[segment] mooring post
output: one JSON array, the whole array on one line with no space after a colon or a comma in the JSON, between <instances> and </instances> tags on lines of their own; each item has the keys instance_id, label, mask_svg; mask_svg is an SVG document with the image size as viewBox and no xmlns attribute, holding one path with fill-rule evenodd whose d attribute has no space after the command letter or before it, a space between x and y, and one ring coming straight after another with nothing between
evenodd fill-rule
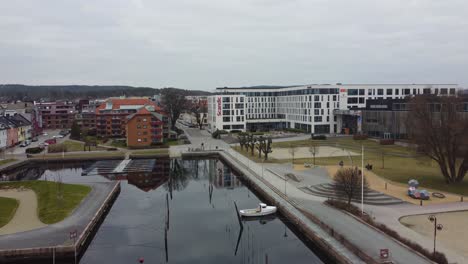
<instances>
[{"instance_id":1,"label":"mooring post","mask_svg":"<svg viewBox=\"0 0 468 264\"><path fill-rule=\"evenodd\" d=\"M239 215L239 211L236 203L234 200L234 204L235 206L236 212L238 219L240 227L243 229L243 225L240 214Z\"/></svg>"}]
</instances>

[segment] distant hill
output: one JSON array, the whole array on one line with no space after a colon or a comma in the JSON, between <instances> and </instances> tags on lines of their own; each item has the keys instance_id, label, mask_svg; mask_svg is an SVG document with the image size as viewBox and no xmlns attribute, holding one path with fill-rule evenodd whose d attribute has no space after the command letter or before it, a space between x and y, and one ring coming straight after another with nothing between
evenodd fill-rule
<instances>
[{"instance_id":1,"label":"distant hill","mask_svg":"<svg viewBox=\"0 0 468 264\"><path fill-rule=\"evenodd\" d=\"M47 100L60 100L65 99L70 100L79 98L86 99L93 99L120 96L152 96L159 93L161 89L148 87L116 86L103 86L97 85L93 86L83 85L43 85L35 86L16 84L0 84L0 101L22 100L26 101L46 99ZM188 95L209 95L210 93L205 91L189 90L185 90Z\"/></svg>"}]
</instances>

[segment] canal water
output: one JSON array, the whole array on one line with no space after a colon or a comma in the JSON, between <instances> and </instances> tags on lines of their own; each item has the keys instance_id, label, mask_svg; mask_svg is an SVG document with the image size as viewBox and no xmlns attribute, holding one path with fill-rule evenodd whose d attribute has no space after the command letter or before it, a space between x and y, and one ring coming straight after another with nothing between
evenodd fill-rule
<instances>
[{"instance_id":1,"label":"canal water","mask_svg":"<svg viewBox=\"0 0 468 264\"><path fill-rule=\"evenodd\" d=\"M119 175L102 173L98 168L92 168L93 164L57 165L22 170L15 176L19 179L34 179L61 180L65 182L76 182L121 180L121 193L79 262L85 264L104 263L139 263L140 259L147 263L316 263L324 263L320 259L310 243L301 237L288 222L279 215L272 217L242 221L242 228L235 210L235 202L239 209L256 207L261 200L249 190L228 166L217 160L171 160L157 160L152 172L129 172Z\"/></svg>"}]
</instances>

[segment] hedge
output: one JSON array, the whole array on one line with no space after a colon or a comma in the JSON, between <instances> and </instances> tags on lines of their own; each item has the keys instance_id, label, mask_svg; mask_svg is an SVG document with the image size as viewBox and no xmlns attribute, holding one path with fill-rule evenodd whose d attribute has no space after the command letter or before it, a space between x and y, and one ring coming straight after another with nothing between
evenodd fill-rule
<instances>
[{"instance_id":1,"label":"hedge","mask_svg":"<svg viewBox=\"0 0 468 264\"><path fill-rule=\"evenodd\" d=\"M364 134L355 134L354 136L353 134L353 139L356 140L366 140L368 137L368 135Z\"/></svg>"},{"instance_id":2,"label":"hedge","mask_svg":"<svg viewBox=\"0 0 468 264\"><path fill-rule=\"evenodd\" d=\"M312 139L315 140L325 140L328 138L324 135L312 135Z\"/></svg>"},{"instance_id":3,"label":"hedge","mask_svg":"<svg viewBox=\"0 0 468 264\"><path fill-rule=\"evenodd\" d=\"M36 154L40 153L45 149L41 147L33 147L31 148L27 148L25 151L26 154Z\"/></svg>"}]
</instances>

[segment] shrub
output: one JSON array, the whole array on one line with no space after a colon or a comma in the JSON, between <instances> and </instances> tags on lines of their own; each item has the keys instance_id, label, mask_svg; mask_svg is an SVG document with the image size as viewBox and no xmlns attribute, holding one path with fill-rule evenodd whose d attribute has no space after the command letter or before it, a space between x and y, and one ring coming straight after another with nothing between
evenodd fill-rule
<instances>
[{"instance_id":1,"label":"shrub","mask_svg":"<svg viewBox=\"0 0 468 264\"><path fill-rule=\"evenodd\" d=\"M240 133L243 131L239 130L231 130L230 133Z\"/></svg>"},{"instance_id":2,"label":"shrub","mask_svg":"<svg viewBox=\"0 0 468 264\"><path fill-rule=\"evenodd\" d=\"M54 145L49 145L48 148L48 153L56 153L67 152L67 146L64 144L52 144Z\"/></svg>"},{"instance_id":3,"label":"shrub","mask_svg":"<svg viewBox=\"0 0 468 264\"><path fill-rule=\"evenodd\" d=\"M306 133L306 131L302 129L294 128L288 128L284 129L286 132L301 133Z\"/></svg>"},{"instance_id":4,"label":"shrub","mask_svg":"<svg viewBox=\"0 0 468 264\"><path fill-rule=\"evenodd\" d=\"M325 140L328 138L324 135L312 135L311 139L312 138L314 140Z\"/></svg>"},{"instance_id":5,"label":"shrub","mask_svg":"<svg viewBox=\"0 0 468 264\"><path fill-rule=\"evenodd\" d=\"M40 153L45 149L41 147L31 147L33 148L28 148L25 150L26 154L36 154Z\"/></svg>"},{"instance_id":6,"label":"shrub","mask_svg":"<svg viewBox=\"0 0 468 264\"><path fill-rule=\"evenodd\" d=\"M355 134L354 136L353 134L353 139L356 140L366 140L368 137L368 135L364 134Z\"/></svg>"},{"instance_id":7,"label":"shrub","mask_svg":"<svg viewBox=\"0 0 468 264\"><path fill-rule=\"evenodd\" d=\"M394 144L394 140L392 139L380 139L379 141L380 145L392 145Z\"/></svg>"},{"instance_id":8,"label":"shrub","mask_svg":"<svg viewBox=\"0 0 468 264\"><path fill-rule=\"evenodd\" d=\"M118 149L113 147L112 148L108 148L105 150L110 151L117 151Z\"/></svg>"}]
</instances>

